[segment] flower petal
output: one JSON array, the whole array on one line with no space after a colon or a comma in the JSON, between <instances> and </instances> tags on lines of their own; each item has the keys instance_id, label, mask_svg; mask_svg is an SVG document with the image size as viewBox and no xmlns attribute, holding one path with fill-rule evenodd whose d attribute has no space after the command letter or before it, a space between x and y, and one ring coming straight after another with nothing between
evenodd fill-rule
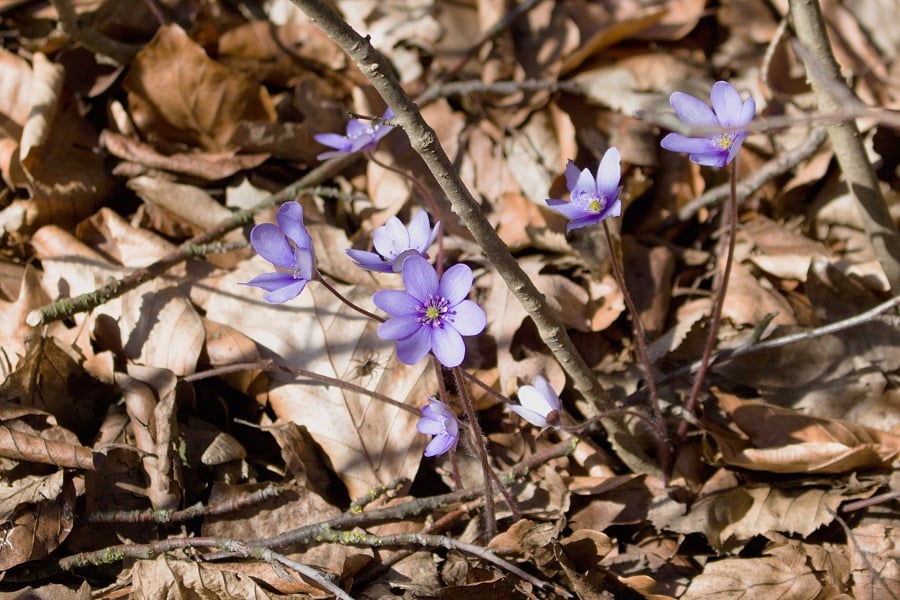
<instances>
[{"instance_id":1,"label":"flower petal","mask_svg":"<svg viewBox=\"0 0 900 600\"><path fill-rule=\"evenodd\" d=\"M402 279L407 292L419 300L424 301L438 293L439 281L434 267L424 258L417 256L411 256L403 263L402 272Z\"/></svg>"},{"instance_id":2,"label":"flower petal","mask_svg":"<svg viewBox=\"0 0 900 600\"><path fill-rule=\"evenodd\" d=\"M454 265L445 271L440 281L437 293L448 301L451 306L456 305L466 298L471 290L473 282L473 274L470 268L466 264L459 263Z\"/></svg>"},{"instance_id":3,"label":"flower petal","mask_svg":"<svg viewBox=\"0 0 900 600\"><path fill-rule=\"evenodd\" d=\"M710 106L703 101L691 95L680 92L674 92L670 97L670 103L680 120L691 126L700 127L714 127L719 126L719 122Z\"/></svg>"},{"instance_id":4,"label":"flower petal","mask_svg":"<svg viewBox=\"0 0 900 600\"><path fill-rule=\"evenodd\" d=\"M340 151L344 151L350 146L350 142L345 136L334 133L321 133L313 136L315 141L323 145L334 148Z\"/></svg>"},{"instance_id":5,"label":"flower petal","mask_svg":"<svg viewBox=\"0 0 900 600\"><path fill-rule=\"evenodd\" d=\"M376 228L373 237L373 244L378 253L382 255L387 261L391 262L411 247L409 231L396 216L390 218L383 226Z\"/></svg>"},{"instance_id":6,"label":"flower petal","mask_svg":"<svg viewBox=\"0 0 900 600\"><path fill-rule=\"evenodd\" d=\"M572 199L573 201L578 200L580 196L587 195L591 197L596 197L597 193L596 182L594 177L588 169L581 170L581 172L576 182L575 188L570 190Z\"/></svg>"},{"instance_id":7,"label":"flower petal","mask_svg":"<svg viewBox=\"0 0 900 600\"><path fill-rule=\"evenodd\" d=\"M385 261L376 253L353 249L347 249L346 252L351 259L359 266L372 271L389 273L393 271L390 263Z\"/></svg>"},{"instance_id":8,"label":"flower petal","mask_svg":"<svg viewBox=\"0 0 900 600\"><path fill-rule=\"evenodd\" d=\"M713 85L710 96L713 108L720 124L727 127L735 126L742 112L742 102L740 94L731 84L725 81L718 81Z\"/></svg>"},{"instance_id":9,"label":"flower petal","mask_svg":"<svg viewBox=\"0 0 900 600\"><path fill-rule=\"evenodd\" d=\"M566 166L565 175L568 190L570 191L576 188L578 180L582 172L578 169L573 160L569 159Z\"/></svg>"},{"instance_id":10,"label":"flower petal","mask_svg":"<svg viewBox=\"0 0 900 600\"><path fill-rule=\"evenodd\" d=\"M674 152L695 153L708 152L711 148L711 141L707 138L697 138L689 137L676 133L668 133L661 141L661 147Z\"/></svg>"},{"instance_id":11,"label":"flower petal","mask_svg":"<svg viewBox=\"0 0 900 600\"><path fill-rule=\"evenodd\" d=\"M728 160L728 153L723 151L709 151L711 152L699 153L694 153L689 155L690 160L698 164L703 166L722 167L726 165Z\"/></svg>"},{"instance_id":12,"label":"flower petal","mask_svg":"<svg viewBox=\"0 0 900 600\"><path fill-rule=\"evenodd\" d=\"M418 311L422 304L415 298L406 292L401 290L378 290L373 296L373 302L378 308L395 317L407 317L414 318L419 316Z\"/></svg>"},{"instance_id":13,"label":"flower petal","mask_svg":"<svg viewBox=\"0 0 900 600\"><path fill-rule=\"evenodd\" d=\"M410 221L408 227L408 234L409 248L415 248L418 252L423 253L427 250L434 238L429 236L432 231L429 224L428 214L424 211L419 211ZM434 234L437 234L435 229Z\"/></svg>"},{"instance_id":14,"label":"flower petal","mask_svg":"<svg viewBox=\"0 0 900 600\"><path fill-rule=\"evenodd\" d=\"M534 387L545 399L551 410L559 410L561 405L559 397L550 385L548 381L541 375L536 375L533 388Z\"/></svg>"},{"instance_id":15,"label":"flower petal","mask_svg":"<svg viewBox=\"0 0 900 600\"><path fill-rule=\"evenodd\" d=\"M547 424L546 418L539 413L521 406L509 405L508 408L530 423L539 427L545 427Z\"/></svg>"},{"instance_id":16,"label":"flower petal","mask_svg":"<svg viewBox=\"0 0 900 600\"><path fill-rule=\"evenodd\" d=\"M429 328L425 327L421 327L414 334L408 337L397 341L397 357L403 364L412 365L419 363L427 354L432 348L431 333Z\"/></svg>"},{"instance_id":17,"label":"flower petal","mask_svg":"<svg viewBox=\"0 0 900 600\"><path fill-rule=\"evenodd\" d=\"M382 339L393 340L400 340L408 338L417 333L423 326L416 318L410 317L396 317L387 320L378 327L378 334Z\"/></svg>"},{"instance_id":18,"label":"flower petal","mask_svg":"<svg viewBox=\"0 0 900 600\"><path fill-rule=\"evenodd\" d=\"M251 244L258 254L267 261L277 266L293 270L294 264L294 252L281 230L273 223L262 223L254 227L251 231L250 238Z\"/></svg>"},{"instance_id":19,"label":"flower petal","mask_svg":"<svg viewBox=\"0 0 900 600\"><path fill-rule=\"evenodd\" d=\"M445 428L442 422L431 418L421 418L416 424L416 429L421 433L429 435L436 435L444 432Z\"/></svg>"},{"instance_id":20,"label":"flower petal","mask_svg":"<svg viewBox=\"0 0 900 600\"><path fill-rule=\"evenodd\" d=\"M303 223L303 213L302 206L296 202L285 202L279 209L276 215L276 219L279 226L288 239L290 239L298 248L311 248L311 238Z\"/></svg>"},{"instance_id":21,"label":"flower petal","mask_svg":"<svg viewBox=\"0 0 900 600\"><path fill-rule=\"evenodd\" d=\"M752 121L756 112L756 102L751 98L744 102L742 106L741 112L735 124L737 126L745 125Z\"/></svg>"},{"instance_id":22,"label":"flower petal","mask_svg":"<svg viewBox=\"0 0 900 600\"><path fill-rule=\"evenodd\" d=\"M273 273L266 273L258 275L248 282L243 282L240 284L258 287L267 291L273 291L292 284L298 280L290 274L279 272Z\"/></svg>"},{"instance_id":23,"label":"flower petal","mask_svg":"<svg viewBox=\"0 0 900 600\"><path fill-rule=\"evenodd\" d=\"M455 446L458 438L453 436L444 434L435 436L427 446L424 452L424 456L429 457L440 455L445 453Z\"/></svg>"},{"instance_id":24,"label":"flower petal","mask_svg":"<svg viewBox=\"0 0 900 600\"><path fill-rule=\"evenodd\" d=\"M576 202L569 202L552 199L547 199L546 202L551 209L561 214L571 220L584 217L586 213L584 206Z\"/></svg>"},{"instance_id":25,"label":"flower petal","mask_svg":"<svg viewBox=\"0 0 900 600\"><path fill-rule=\"evenodd\" d=\"M454 307L455 315L450 320L453 327L463 336L468 336L480 334L484 329L486 325L486 315L483 309L475 302L471 300L464 300Z\"/></svg>"},{"instance_id":26,"label":"flower petal","mask_svg":"<svg viewBox=\"0 0 900 600\"><path fill-rule=\"evenodd\" d=\"M300 295L305 287L307 280L299 279L293 283L278 290L273 291L263 295L263 298L266 302L274 304L280 304L288 301Z\"/></svg>"},{"instance_id":27,"label":"flower petal","mask_svg":"<svg viewBox=\"0 0 900 600\"><path fill-rule=\"evenodd\" d=\"M618 194L618 189L621 178L620 153L616 147L610 147L604 155L599 165L597 173L596 181L597 191L611 199Z\"/></svg>"},{"instance_id":28,"label":"flower petal","mask_svg":"<svg viewBox=\"0 0 900 600\"><path fill-rule=\"evenodd\" d=\"M431 329L431 350L442 365L448 368L452 368L460 365L465 357L465 345L459 332L452 327L439 328Z\"/></svg>"},{"instance_id":29,"label":"flower petal","mask_svg":"<svg viewBox=\"0 0 900 600\"><path fill-rule=\"evenodd\" d=\"M558 409L550 404L542 392L533 386L525 385L519 387L517 394L520 405L525 408L540 414L545 417L550 411Z\"/></svg>"}]
</instances>

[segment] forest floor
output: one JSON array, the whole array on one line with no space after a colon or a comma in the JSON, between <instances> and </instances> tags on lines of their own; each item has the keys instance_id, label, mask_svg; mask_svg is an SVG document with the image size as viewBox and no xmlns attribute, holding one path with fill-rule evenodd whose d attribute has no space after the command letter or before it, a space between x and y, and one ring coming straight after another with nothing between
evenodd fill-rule
<instances>
[{"instance_id":1,"label":"forest floor","mask_svg":"<svg viewBox=\"0 0 900 600\"><path fill-rule=\"evenodd\" d=\"M3 375L0 423L0 597L132 598L683 598L900 598L900 323L886 263L836 160L825 126L853 117L895 225L900 218L900 137L895 116L900 106L900 5L894 0L821 2L833 51L855 100L830 113L820 110L783 0L522 1L336 0L330 4L387 59L495 233L540 292L600 385L602 402L582 393L460 212L402 127L402 114L374 151L322 160L318 133L343 133L351 117L370 127L387 107L366 75L304 12L288 0L0 0L0 250L0 341ZM396 216L405 224L423 209L442 232L427 254L443 269L464 263L475 275L471 296L488 317L483 333L465 338L464 387L432 359L404 365L378 325L335 298L328 286L383 320L372 293L409 284L399 274L364 271L344 251L372 249L374 233ZM757 108L736 162L724 168L701 166L659 144L678 123L668 99L676 91L706 100L715 81L727 81ZM291 301L270 305L259 288L241 284L273 269L249 244L251 225L275 222L278 204L298 201L320 276ZM596 226L571 230L545 200L567 197L566 162L593 173L611 146L621 153L621 215ZM487 500L478 438L464 432L454 452L423 457L430 437L416 431L422 406L440 394L469 433L465 403L474 403L490 467L510 495ZM726 259L729 173L736 168L738 212L734 257L709 371L688 408ZM537 428L506 407L540 374L559 395L561 427ZM646 339L659 405L655 409L634 326L611 262L619 259Z\"/></svg>"}]
</instances>

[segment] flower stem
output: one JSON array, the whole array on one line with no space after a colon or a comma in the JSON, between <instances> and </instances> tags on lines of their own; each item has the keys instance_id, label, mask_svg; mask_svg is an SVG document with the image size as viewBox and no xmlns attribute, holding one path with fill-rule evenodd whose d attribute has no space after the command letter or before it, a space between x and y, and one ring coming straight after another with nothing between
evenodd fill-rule
<instances>
[{"instance_id":1,"label":"flower stem","mask_svg":"<svg viewBox=\"0 0 900 600\"><path fill-rule=\"evenodd\" d=\"M471 428L474 445L482 466L485 492L485 534L488 541L496 535L496 522L494 502L493 479L486 446L484 440L483 433L478 422L471 399L468 393L465 378L460 367L453 367L453 371L463 407Z\"/></svg>"},{"instance_id":2,"label":"flower stem","mask_svg":"<svg viewBox=\"0 0 900 600\"><path fill-rule=\"evenodd\" d=\"M385 322L384 318L378 316L355 304L344 296L319 273L315 273L314 279L322 285L338 299L347 306L367 317L378 322Z\"/></svg>"},{"instance_id":3,"label":"flower stem","mask_svg":"<svg viewBox=\"0 0 900 600\"><path fill-rule=\"evenodd\" d=\"M612 268L617 284L622 292L628 310L631 315L637 343L639 358L645 371L652 407L657 425L654 429L657 434L657 440L662 472L667 483L669 470L668 465L670 457L670 452L667 445L664 420L656 388L652 366L647 348L645 332L638 312L627 287L622 266L619 261L622 257L617 255L609 227L605 219L602 223L609 249Z\"/></svg>"},{"instance_id":4,"label":"flower stem","mask_svg":"<svg viewBox=\"0 0 900 600\"><path fill-rule=\"evenodd\" d=\"M727 254L723 272L718 291L715 298L709 332L700 363L689 398L685 406L685 411L692 414L696 409L701 389L710 363L710 359L715 345L734 257L738 213L737 206L737 158L730 164L730 186L731 190L727 210L723 217L728 219L727 244ZM679 425L673 450L679 447L686 436L689 423L685 419Z\"/></svg>"}]
</instances>

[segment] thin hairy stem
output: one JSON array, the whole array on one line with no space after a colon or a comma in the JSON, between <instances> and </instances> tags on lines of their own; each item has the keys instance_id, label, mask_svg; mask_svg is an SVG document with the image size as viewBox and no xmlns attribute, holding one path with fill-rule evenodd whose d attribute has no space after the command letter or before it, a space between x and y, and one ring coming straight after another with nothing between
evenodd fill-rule
<instances>
[{"instance_id":1,"label":"thin hairy stem","mask_svg":"<svg viewBox=\"0 0 900 600\"><path fill-rule=\"evenodd\" d=\"M460 398L472 432L472 444L479 457L483 473L485 492L485 536L488 541L496 535L496 521L492 487L493 479L487 450L482 431L470 397L467 391L466 381L459 366L452 369L454 374Z\"/></svg>"},{"instance_id":2,"label":"thin hairy stem","mask_svg":"<svg viewBox=\"0 0 900 600\"><path fill-rule=\"evenodd\" d=\"M723 273L718 288L714 303L710 325L710 329L703 352L699 367L684 411L692 415L696 409L701 391L716 342L733 262L738 217L736 187L737 175L737 157L730 166L730 172L731 192L726 212L722 218L727 220L728 225L727 236L727 251ZM687 420L683 420L680 424L677 433L674 448L677 449L686 436L689 424Z\"/></svg>"},{"instance_id":3,"label":"thin hairy stem","mask_svg":"<svg viewBox=\"0 0 900 600\"><path fill-rule=\"evenodd\" d=\"M668 473L669 451L665 434L664 420L657 392L652 365L647 348L645 331L639 314L627 287L619 257L614 246L612 236L607 222L603 219L602 224L608 245L613 273L617 283L622 293L634 327L639 359L645 371L654 417L662 434L658 439L661 466L664 476Z\"/></svg>"},{"instance_id":4,"label":"thin hairy stem","mask_svg":"<svg viewBox=\"0 0 900 600\"><path fill-rule=\"evenodd\" d=\"M343 295L323 277L320 273L316 273L314 280L321 284L339 300L347 306L366 317L381 323L385 322L385 319L357 305L348 299Z\"/></svg>"}]
</instances>

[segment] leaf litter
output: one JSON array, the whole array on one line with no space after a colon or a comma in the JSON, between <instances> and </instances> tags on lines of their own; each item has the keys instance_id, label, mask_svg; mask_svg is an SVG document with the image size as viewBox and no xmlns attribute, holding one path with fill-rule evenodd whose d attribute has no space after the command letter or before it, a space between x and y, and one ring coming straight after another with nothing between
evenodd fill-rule
<instances>
[{"instance_id":1,"label":"leaf litter","mask_svg":"<svg viewBox=\"0 0 900 600\"><path fill-rule=\"evenodd\" d=\"M184 538L262 541L306 527L318 532L283 550L289 559L321 569L356 597L577 597L581 598L888 597L900 596L895 515L900 424L896 316L888 313L844 330L778 348L716 360L695 430L682 442L672 481L628 471L601 434L586 435L568 457L556 451L574 438L563 431L536 431L505 411L496 395L473 387L492 457L500 471L551 452L511 484L520 513L500 504L500 534L486 542L473 497L454 496L454 470L446 459L422 460L426 439L414 431L419 409L441 384L430 365L404 366L368 322L313 284L291 305L267 305L244 283L264 269L239 228L163 275L94 308L36 330L24 323L29 313L53 300L86 293L164 257L185 239L214 227L235 209L286 187L318 164L314 134L342 130L349 113L379 116L385 107L355 66L291 2L274 0L261 3L146 2L122 12L115 2L73 3L82 24L76 40L63 33L56 10L30 2L0 3L6 46L0 54L0 223L3 227L0 336L4 380L0 388L0 568L4 595L27 589L55 597L150 597L169 586L203 598L324 597L321 587L265 559L175 548ZM392 60L408 92L425 93L422 110L492 223L568 328L579 350L622 406L646 412L632 329L601 233L564 234L565 223L543 205L562 192L565 161L594 165L612 144L623 152L623 221L613 228L674 429L691 382L683 374L701 353L717 249L719 204L707 204L679 217L695 198L725 183L714 173L658 148L672 90L705 95L714 80L727 76L756 100L764 117L802 117L813 105L800 62L779 28L787 3L664 1L647 3L537 2L513 20L506 4L490 0L456 3L405 1L334 4ZM890 293L827 143L751 193L741 207L737 258L719 337L720 351L849 319L883 302ZM352 161L297 198L304 205L322 271L349 297L371 310L371 294L394 280L357 270L342 249L370 247L371 233L393 216L410 217L432 194L444 229L444 256L472 265L489 329L470 344L468 370L505 397L541 373L562 396L565 418L575 421L593 413L572 390L524 311L470 239L399 131L378 147L377 160L408 169L420 187L374 162ZM825 5L838 59L855 77L852 90L870 105L897 110L896 45L867 2ZM457 547L377 547L360 539L436 533L485 548L554 586L550 591ZM794 127L749 135L738 178L757 171L810 132L799 120ZM871 119L860 122L883 187L897 189L895 132ZM458 456L462 482L477 486L480 468L466 450ZM322 537L322 522L359 519L341 540ZM79 562L88 579L78 584L58 572ZM655 452L639 418L627 424ZM309 372L359 387L344 387L309 378ZM469 48L476 34L490 32L486 44Z\"/></svg>"}]
</instances>

